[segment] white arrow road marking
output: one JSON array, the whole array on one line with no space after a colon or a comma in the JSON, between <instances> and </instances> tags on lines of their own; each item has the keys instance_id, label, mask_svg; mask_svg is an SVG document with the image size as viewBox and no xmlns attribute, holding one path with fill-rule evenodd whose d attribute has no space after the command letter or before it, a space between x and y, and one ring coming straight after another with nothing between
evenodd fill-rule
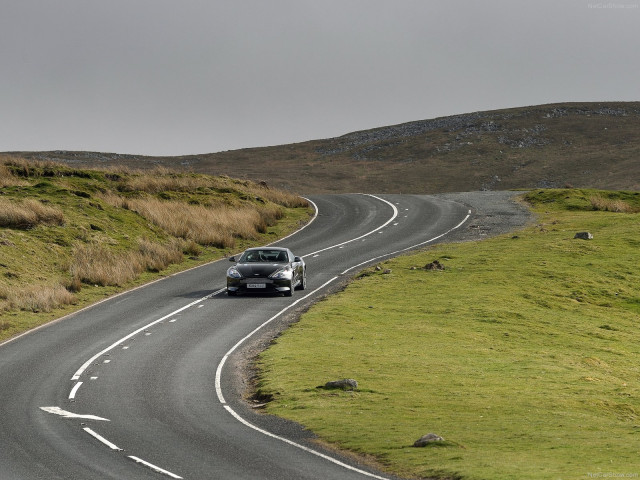
<instances>
[{"instance_id":1,"label":"white arrow road marking","mask_svg":"<svg viewBox=\"0 0 640 480\"><path fill-rule=\"evenodd\" d=\"M222 392L221 383L222 369L228 357L241 345L248 339L254 335L254 334L273 321L285 312L306 299L324 288L340 277L335 276L314 290L290 304L279 312L253 330L239 341L226 353L217 367L215 379L215 387L218 398L221 404L226 405L226 400L225 400Z\"/></svg>"},{"instance_id":2,"label":"white arrow road marking","mask_svg":"<svg viewBox=\"0 0 640 480\"><path fill-rule=\"evenodd\" d=\"M108 419L93 415L89 415L77 414L67 411L63 410L59 407L55 406L49 407L39 407L44 411L53 414L61 416L65 418L76 418L89 420L104 421L111 421Z\"/></svg>"}]
</instances>

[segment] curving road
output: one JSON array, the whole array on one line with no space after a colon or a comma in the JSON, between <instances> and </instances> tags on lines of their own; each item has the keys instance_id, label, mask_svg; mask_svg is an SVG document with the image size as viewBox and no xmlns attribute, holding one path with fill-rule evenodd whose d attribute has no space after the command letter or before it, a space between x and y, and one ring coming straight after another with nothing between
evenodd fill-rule
<instances>
[{"instance_id":1,"label":"curving road","mask_svg":"<svg viewBox=\"0 0 640 480\"><path fill-rule=\"evenodd\" d=\"M309 196L317 207L317 217L305 228L279 243L304 258L308 268L308 289L291 297L257 296L226 297L223 290L227 261L214 262L125 293L0 345L0 479L151 479L174 478L197 479L360 479L389 477L313 447L311 435L296 425L252 412L237 394L236 357L244 344L287 313L308 304L360 268L402 251L449 238L471 221L469 207L448 199L413 195L354 195Z\"/></svg>"}]
</instances>

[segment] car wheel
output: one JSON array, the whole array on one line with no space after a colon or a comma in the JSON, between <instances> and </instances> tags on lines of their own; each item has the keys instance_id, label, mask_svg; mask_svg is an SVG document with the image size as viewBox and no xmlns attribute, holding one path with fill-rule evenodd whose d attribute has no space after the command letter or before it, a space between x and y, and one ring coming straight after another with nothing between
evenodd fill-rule
<instances>
[{"instance_id":1,"label":"car wheel","mask_svg":"<svg viewBox=\"0 0 640 480\"><path fill-rule=\"evenodd\" d=\"M292 295L293 297L294 287L293 282L290 282L289 285L289 290L284 292L285 296L291 297Z\"/></svg>"},{"instance_id":2,"label":"car wheel","mask_svg":"<svg viewBox=\"0 0 640 480\"><path fill-rule=\"evenodd\" d=\"M236 293L238 292L227 290L227 295L230 296L236 296Z\"/></svg>"},{"instance_id":3,"label":"car wheel","mask_svg":"<svg viewBox=\"0 0 640 480\"><path fill-rule=\"evenodd\" d=\"M305 290L306 288L306 271L304 271L299 286L298 285L299 290Z\"/></svg>"}]
</instances>

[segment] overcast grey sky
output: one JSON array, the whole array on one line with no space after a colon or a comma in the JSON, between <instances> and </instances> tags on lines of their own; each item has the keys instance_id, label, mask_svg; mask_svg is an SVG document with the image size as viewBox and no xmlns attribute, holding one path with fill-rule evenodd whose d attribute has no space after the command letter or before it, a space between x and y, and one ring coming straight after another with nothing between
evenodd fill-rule
<instances>
[{"instance_id":1,"label":"overcast grey sky","mask_svg":"<svg viewBox=\"0 0 640 480\"><path fill-rule=\"evenodd\" d=\"M66 149L156 155L182 155L279 144L336 136L358 130L467 112L567 101L640 101L640 0L601 2L585 0L149 0L0 0L0 151Z\"/></svg>"}]
</instances>

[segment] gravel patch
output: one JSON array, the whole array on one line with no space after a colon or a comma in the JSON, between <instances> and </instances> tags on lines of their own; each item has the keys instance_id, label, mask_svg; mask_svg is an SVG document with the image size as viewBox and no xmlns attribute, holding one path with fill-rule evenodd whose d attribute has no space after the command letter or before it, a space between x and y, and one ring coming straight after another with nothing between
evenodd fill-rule
<instances>
[{"instance_id":1,"label":"gravel patch","mask_svg":"<svg viewBox=\"0 0 640 480\"><path fill-rule=\"evenodd\" d=\"M477 191L473 192L438 194L435 197L459 202L469 207L472 211L472 218L461 228L449 235L446 240L450 242L475 241L494 236L508 233L519 229L533 222L535 218L529 209L517 199L525 192L503 191Z\"/></svg>"}]
</instances>

